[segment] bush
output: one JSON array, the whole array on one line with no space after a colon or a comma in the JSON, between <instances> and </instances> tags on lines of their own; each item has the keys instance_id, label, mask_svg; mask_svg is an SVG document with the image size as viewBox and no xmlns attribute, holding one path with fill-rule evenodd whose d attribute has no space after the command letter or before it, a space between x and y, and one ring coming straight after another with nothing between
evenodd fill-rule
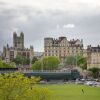
<instances>
[{"instance_id":1,"label":"bush","mask_svg":"<svg viewBox=\"0 0 100 100\"><path fill-rule=\"evenodd\" d=\"M35 77L27 78L29 77L24 77L24 75L17 72L18 73L12 73L8 74L0 75L0 100L49 100L50 96L50 91L46 88L41 88L40 86L36 85L36 82L40 80L40 78Z\"/></svg>"}]
</instances>

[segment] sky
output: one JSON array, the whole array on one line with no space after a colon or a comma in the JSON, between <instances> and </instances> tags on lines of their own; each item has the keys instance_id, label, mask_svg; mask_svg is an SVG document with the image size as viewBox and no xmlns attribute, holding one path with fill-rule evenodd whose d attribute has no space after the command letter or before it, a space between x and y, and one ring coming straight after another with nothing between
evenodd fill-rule
<instances>
[{"instance_id":1,"label":"sky","mask_svg":"<svg viewBox=\"0 0 100 100\"><path fill-rule=\"evenodd\" d=\"M43 47L44 41L44 37L52 37L57 38L61 36L66 36L68 40L73 39L83 39L85 49L86 47L86 46L92 44L90 45L95 46L100 45L100 0L0 0L0 50L2 50L3 46L7 44L8 43L11 47L13 44L13 32L17 32L19 36L20 32L24 32L25 38L25 47L30 47L30 45L33 45L35 51L43 51L44 49L44 45Z\"/></svg>"}]
</instances>

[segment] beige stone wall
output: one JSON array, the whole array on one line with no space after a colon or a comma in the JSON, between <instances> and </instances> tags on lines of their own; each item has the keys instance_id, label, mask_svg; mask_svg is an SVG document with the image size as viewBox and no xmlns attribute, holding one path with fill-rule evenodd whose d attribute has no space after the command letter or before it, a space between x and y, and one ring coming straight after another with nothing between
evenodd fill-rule
<instances>
[{"instance_id":1,"label":"beige stone wall","mask_svg":"<svg viewBox=\"0 0 100 100\"><path fill-rule=\"evenodd\" d=\"M71 46L68 40L66 39L68 38L63 38L60 42L57 43L59 44L53 44L54 41L57 41L52 38L45 38L44 41L44 56L55 56L60 57L58 58L62 61L64 61L65 57L69 55L77 55L78 53L78 55L82 54L83 50L82 52L83 48L82 46L81 48L81 44L83 44L79 41L78 40L78 44L80 44L80 46L75 46L77 45ZM59 39L57 40L59 41Z\"/></svg>"},{"instance_id":2,"label":"beige stone wall","mask_svg":"<svg viewBox=\"0 0 100 100\"><path fill-rule=\"evenodd\" d=\"M89 59L87 60L89 61L88 64L88 68L91 68L96 67L100 68L100 52L91 52L91 55Z\"/></svg>"}]
</instances>

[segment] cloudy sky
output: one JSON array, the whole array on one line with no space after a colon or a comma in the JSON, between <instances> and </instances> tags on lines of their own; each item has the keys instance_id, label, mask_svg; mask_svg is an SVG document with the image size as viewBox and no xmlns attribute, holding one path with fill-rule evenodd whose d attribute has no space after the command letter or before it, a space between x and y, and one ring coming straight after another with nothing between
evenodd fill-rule
<instances>
[{"instance_id":1,"label":"cloudy sky","mask_svg":"<svg viewBox=\"0 0 100 100\"><path fill-rule=\"evenodd\" d=\"M36 51L43 51L43 43L44 37L53 37L57 38L60 36L65 36L69 39L68 40L75 38L76 40L77 38L85 40L84 41L85 48L88 44L92 44L94 46L100 44L100 0L0 0L0 49L1 51L4 44L5 46L8 42L12 47L12 35L15 30L18 34L22 31L24 32L25 36L25 46L28 47L33 44L35 52Z\"/></svg>"}]
</instances>

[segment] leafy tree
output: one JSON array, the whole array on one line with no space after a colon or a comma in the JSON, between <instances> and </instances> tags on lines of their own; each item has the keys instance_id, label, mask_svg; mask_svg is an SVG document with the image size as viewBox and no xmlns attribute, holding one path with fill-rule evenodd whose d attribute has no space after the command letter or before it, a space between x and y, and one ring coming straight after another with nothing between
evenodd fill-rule
<instances>
[{"instance_id":1,"label":"leafy tree","mask_svg":"<svg viewBox=\"0 0 100 100\"><path fill-rule=\"evenodd\" d=\"M37 61L39 60L35 57L33 57L32 61L32 65L33 64Z\"/></svg>"},{"instance_id":2,"label":"leafy tree","mask_svg":"<svg viewBox=\"0 0 100 100\"><path fill-rule=\"evenodd\" d=\"M41 66L42 68L41 63L42 63L41 60L38 60L37 62L36 60L34 64L32 64L32 69L35 70L41 70L42 69Z\"/></svg>"},{"instance_id":3,"label":"leafy tree","mask_svg":"<svg viewBox=\"0 0 100 100\"><path fill-rule=\"evenodd\" d=\"M0 75L0 100L49 100L50 95L50 91L46 88L41 87L43 88L41 88L37 85L36 84L37 80L38 82L40 78L35 77L27 78L29 77L24 77L24 75L17 72L18 73L13 73Z\"/></svg>"},{"instance_id":4,"label":"leafy tree","mask_svg":"<svg viewBox=\"0 0 100 100\"><path fill-rule=\"evenodd\" d=\"M53 70L57 69L60 62L58 58L53 56L48 56L50 57L44 57L43 60L43 69L48 70Z\"/></svg>"},{"instance_id":5,"label":"leafy tree","mask_svg":"<svg viewBox=\"0 0 100 100\"><path fill-rule=\"evenodd\" d=\"M16 66L14 62L11 62L7 63L1 60L0 61L0 68L15 68Z\"/></svg>"},{"instance_id":6,"label":"leafy tree","mask_svg":"<svg viewBox=\"0 0 100 100\"><path fill-rule=\"evenodd\" d=\"M85 57L81 56L77 56L77 65L84 70L85 69L87 69L87 59Z\"/></svg>"},{"instance_id":7,"label":"leafy tree","mask_svg":"<svg viewBox=\"0 0 100 100\"><path fill-rule=\"evenodd\" d=\"M29 65L30 63L30 59L24 56L18 55L17 55L15 59L12 61L15 62L18 66L19 64L24 65Z\"/></svg>"},{"instance_id":8,"label":"leafy tree","mask_svg":"<svg viewBox=\"0 0 100 100\"><path fill-rule=\"evenodd\" d=\"M46 70L53 70L57 69L60 62L58 58L53 56L48 56L50 57L45 57L41 60L37 61L32 65L32 69L35 70L43 70L41 69Z\"/></svg>"},{"instance_id":9,"label":"leafy tree","mask_svg":"<svg viewBox=\"0 0 100 100\"><path fill-rule=\"evenodd\" d=\"M0 67L3 67L3 62L4 61L0 60Z\"/></svg>"},{"instance_id":10,"label":"leafy tree","mask_svg":"<svg viewBox=\"0 0 100 100\"><path fill-rule=\"evenodd\" d=\"M98 78L100 74L100 69L98 68L95 67L88 69L92 74L93 78Z\"/></svg>"},{"instance_id":11,"label":"leafy tree","mask_svg":"<svg viewBox=\"0 0 100 100\"><path fill-rule=\"evenodd\" d=\"M82 57L84 56L76 55L77 56L70 55L72 56L67 56L65 59L65 65L69 66L69 65L73 66L77 66L76 65L84 70L85 69L87 69L87 62L86 58Z\"/></svg>"},{"instance_id":12,"label":"leafy tree","mask_svg":"<svg viewBox=\"0 0 100 100\"><path fill-rule=\"evenodd\" d=\"M68 65L76 65L76 57L72 55L68 56L65 58L65 64Z\"/></svg>"}]
</instances>

